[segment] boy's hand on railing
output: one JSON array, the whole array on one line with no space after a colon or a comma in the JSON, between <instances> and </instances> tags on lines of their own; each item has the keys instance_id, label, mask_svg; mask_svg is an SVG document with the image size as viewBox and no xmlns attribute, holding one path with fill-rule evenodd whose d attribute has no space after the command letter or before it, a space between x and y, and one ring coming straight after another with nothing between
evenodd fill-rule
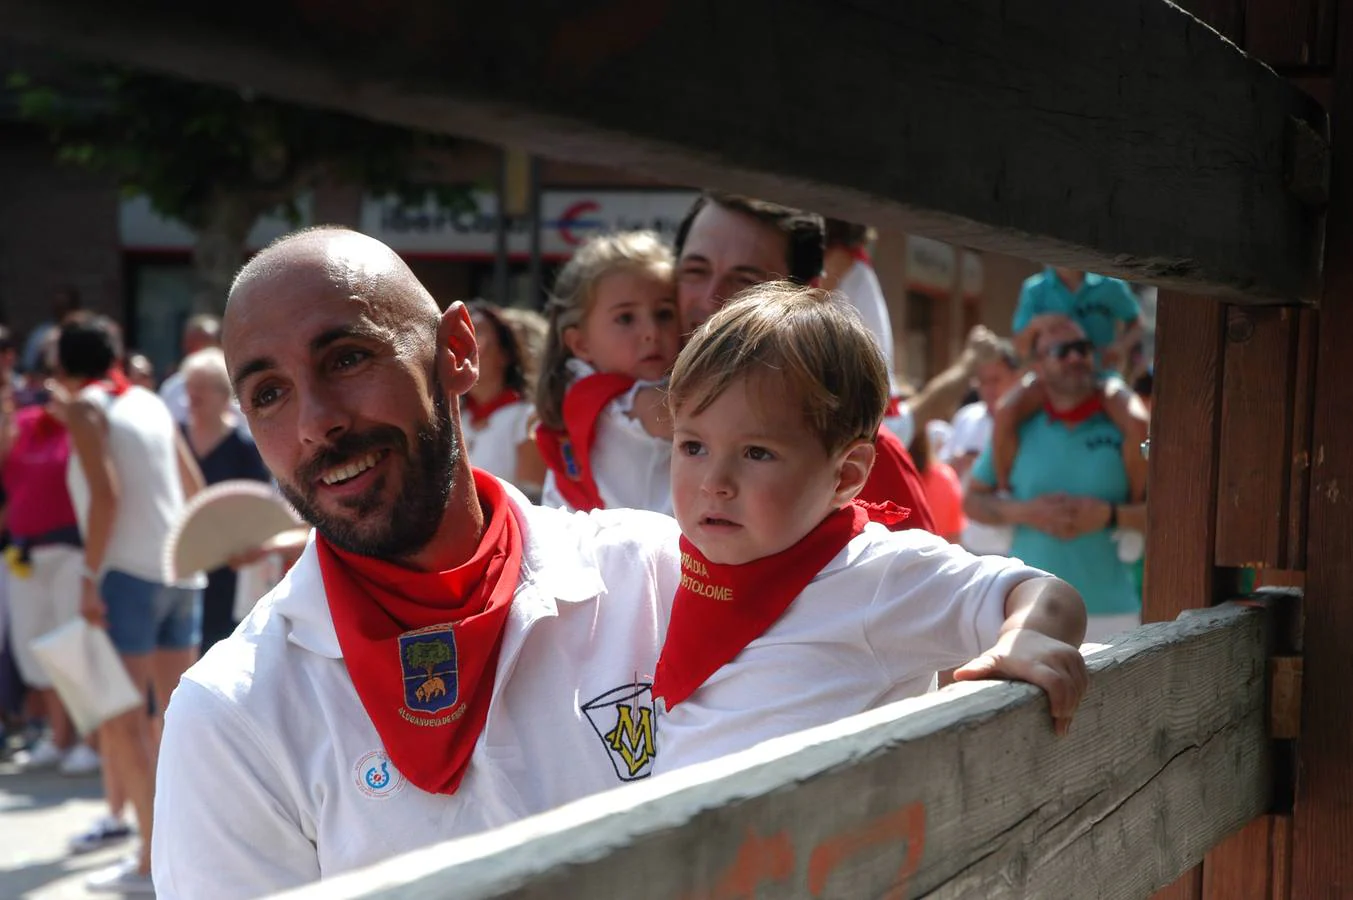
<instances>
[{"instance_id":1,"label":"boy's hand on railing","mask_svg":"<svg viewBox=\"0 0 1353 900\"><path fill-rule=\"evenodd\" d=\"M1064 735L1068 732L1072 717L1088 687L1088 670L1083 657L1077 648L1037 631L1026 628L1016 628L1005 632L990 650L956 670L954 676L956 681L999 679L1024 681L1042 688L1048 696L1056 735Z\"/></svg>"}]
</instances>

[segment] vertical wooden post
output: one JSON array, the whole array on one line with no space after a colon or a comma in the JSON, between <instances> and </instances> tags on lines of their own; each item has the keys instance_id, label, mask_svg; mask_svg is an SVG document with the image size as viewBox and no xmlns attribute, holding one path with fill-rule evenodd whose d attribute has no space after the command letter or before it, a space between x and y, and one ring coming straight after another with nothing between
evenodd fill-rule
<instances>
[{"instance_id":1,"label":"vertical wooden post","mask_svg":"<svg viewBox=\"0 0 1353 900\"><path fill-rule=\"evenodd\" d=\"M1220 566L1273 568L1281 566L1287 555L1291 449L1294 387L1299 310L1288 307L1231 307L1227 309L1219 450L1216 564Z\"/></svg>"},{"instance_id":2,"label":"vertical wooden post","mask_svg":"<svg viewBox=\"0 0 1353 900\"><path fill-rule=\"evenodd\" d=\"M1148 524L1143 619L1148 622L1173 620L1184 610L1210 604L1215 590L1214 569L1222 372L1222 345L1226 307L1217 300L1161 290L1157 313L1156 373L1149 473Z\"/></svg>"},{"instance_id":3,"label":"vertical wooden post","mask_svg":"<svg viewBox=\"0 0 1353 900\"><path fill-rule=\"evenodd\" d=\"M1292 898L1353 897L1353 728L1349 728L1349 698L1353 691L1353 474L1353 381L1348 375L1353 336L1353 0L1339 3L1335 78L1331 116L1332 141L1330 199L1327 213L1324 282L1319 320L1313 414L1305 610L1302 733L1298 743L1299 773L1293 820L1291 886Z\"/></svg>"},{"instance_id":4,"label":"vertical wooden post","mask_svg":"<svg viewBox=\"0 0 1353 900\"><path fill-rule=\"evenodd\" d=\"M1226 307L1217 300L1161 290L1157 310L1156 372L1149 474L1148 521L1143 621L1171 621L1186 609L1209 605L1215 592L1214 564L1223 360L1222 347ZM1202 867L1197 867L1155 895L1158 900L1199 900L1202 896Z\"/></svg>"}]
</instances>

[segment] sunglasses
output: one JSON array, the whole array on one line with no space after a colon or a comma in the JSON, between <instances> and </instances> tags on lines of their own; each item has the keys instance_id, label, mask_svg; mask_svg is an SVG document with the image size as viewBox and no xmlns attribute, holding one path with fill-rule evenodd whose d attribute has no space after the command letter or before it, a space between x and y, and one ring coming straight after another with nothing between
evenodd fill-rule
<instances>
[{"instance_id":1,"label":"sunglasses","mask_svg":"<svg viewBox=\"0 0 1353 900\"><path fill-rule=\"evenodd\" d=\"M1094 346L1091 341L1083 339L1055 343L1047 348L1045 355L1049 357L1054 357L1059 360L1065 360L1072 352L1077 353L1083 357L1088 358L1092 356L1094 351Z\"/></svg>"}]
</instances>

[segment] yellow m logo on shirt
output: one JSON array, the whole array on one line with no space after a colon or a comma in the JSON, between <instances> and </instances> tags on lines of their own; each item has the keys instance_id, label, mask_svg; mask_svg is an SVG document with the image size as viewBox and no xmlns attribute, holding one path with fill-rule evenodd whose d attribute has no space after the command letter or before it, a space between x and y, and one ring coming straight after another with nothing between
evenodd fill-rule
<instances>
[{"instance_id":1,"label":"yellow m logo on shirt","mask_svg":"<svg viewBox=\"0 0 1353 900\"><path fill-rule=\"evenodd\" d=\"M604 736L608 745L624 762L631 776L637 775L651 760L655 754L653 719L653 710L646 706L635 707L624 703L616 704L617 718L615 727Z\"/></svg>"}]
</instances>

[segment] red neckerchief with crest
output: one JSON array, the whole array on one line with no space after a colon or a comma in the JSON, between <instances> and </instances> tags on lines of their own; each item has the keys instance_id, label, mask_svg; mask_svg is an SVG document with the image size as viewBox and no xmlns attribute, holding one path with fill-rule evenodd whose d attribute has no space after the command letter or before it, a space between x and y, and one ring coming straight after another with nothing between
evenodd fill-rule
<instances>
[{"instance_id":1,"label":"red neckerchief with crest","mask_svg":"<svg viewBox=\"0 0 1353 900\"><path fill-rule=\"evenodd\" d=\"M319 564L338 643L357 693L395 767L417 787L429 793L453 794L459 787L488 714L505 625L519 577L523 550L522 537L506 493L497 479L475 469L475 489L489 515L480 544L471 559L453 570L419 573L388 562L340 551L321 536L316 539Z\"/></svg>"},{"instance_id":2,"label":"red neckerchief with crest","mask_svg":"<svg viewBox=\"0 0 1353 900\"><path fill-rule=\"evenodd\" d=\"M600 414L612 400L625 393L635 384L635 378L615 373L597 373L580 378L568 388L563 402L562 415L565 427L561 430L538 426L535 433L537 445L546 464L554 472L558 491L574 510L587 511L605 508L591 465L591 451Z\"/></svg>"},{"instance_id":3,"label":"red neckerchief with crest","mask_svg":"<svg viewBox=\"0 0 1353 900\"><path fill-rule=\"evenodd\" d=\"M670 710L690 696L721 667L735 659L747 645L767 631L820 572L872 520L891 527L905 519L910 512L891 503L865 503L858 500L832 513L797 543L784 551L741 565L723 565L710 562L685 537L681 537L681 574L668 630L655 673L652 694Z\"/></svg>"}]
</instances>

